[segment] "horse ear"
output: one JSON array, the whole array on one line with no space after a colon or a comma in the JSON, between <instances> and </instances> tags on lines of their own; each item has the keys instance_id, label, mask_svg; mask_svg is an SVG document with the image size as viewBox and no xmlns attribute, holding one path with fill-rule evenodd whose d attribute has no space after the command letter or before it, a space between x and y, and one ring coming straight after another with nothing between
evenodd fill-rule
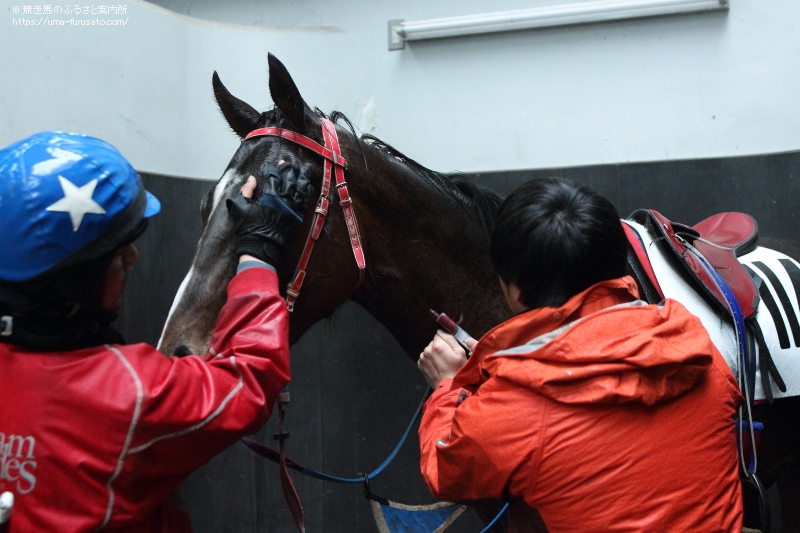
<instances>
[{"instance_id":1,"label":"horse ear","mask_svg":"<svg viewBox=\"0 0 800 533\"><path fill-rule=\"evenodd\" d=\"M314 113L307 105L301 95L287 69L274 55L268 53L269 77L269 86L272 99L277 107L289 121L298 133L307 134L309 122L313 121Z\"/></svg>"},{"instance_id":2,"label":"horse ear","mask_svg":"<svg viewBox=\"0 0 800 533\"><path fill-rule=\"evenodd\" d=\"M214 71L212 78L212 84L216 101L224 117L229 125L240 138L244 138L247 134L256 129L263 120L260 113L247 103L237 98L230 93L222 83L216 71Z\"/></svg>"}]
</instances>

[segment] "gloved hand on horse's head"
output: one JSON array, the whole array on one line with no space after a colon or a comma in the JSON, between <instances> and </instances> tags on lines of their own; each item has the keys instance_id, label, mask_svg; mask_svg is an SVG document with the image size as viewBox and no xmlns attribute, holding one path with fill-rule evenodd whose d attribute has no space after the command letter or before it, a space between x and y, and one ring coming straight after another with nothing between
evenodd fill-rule
<instances>
[{"instance_id":1,"label":"gloved hand on horse's head","mask_svg":"<svg viewBox=\"0 0 800 533\"><path fill-rule=\"evenodd\" d=\"M266 162L261 169L264 184L260 202L240 194L226 200L226 205L234 225L234 231L237 237L236 256L248 254L276 267L281 253L292 230L302 223L308 204L314 193L314 188L309 181L307 169L286 161L277 168Z\"/></svg>"}]
</instances>

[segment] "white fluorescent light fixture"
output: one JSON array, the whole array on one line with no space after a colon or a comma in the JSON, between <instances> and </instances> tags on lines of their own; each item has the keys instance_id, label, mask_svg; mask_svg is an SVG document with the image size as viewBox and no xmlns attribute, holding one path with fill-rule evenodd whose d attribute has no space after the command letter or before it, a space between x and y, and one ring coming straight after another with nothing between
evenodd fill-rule
<instances>
[{"instance_id":1,"label":"white fluorescent light fixture","mask_svg":"<svg viewBox=\"0 0 800 533\"><path fill-rule=\"evenodd\" d=\"M728 9L728 0L595 0L586 2L539 7L528 9L417 21L389 20L389 50L404 49L406 41L433 39L477 34L609 21L615 20Z\"/></svg>"}]
</instances>

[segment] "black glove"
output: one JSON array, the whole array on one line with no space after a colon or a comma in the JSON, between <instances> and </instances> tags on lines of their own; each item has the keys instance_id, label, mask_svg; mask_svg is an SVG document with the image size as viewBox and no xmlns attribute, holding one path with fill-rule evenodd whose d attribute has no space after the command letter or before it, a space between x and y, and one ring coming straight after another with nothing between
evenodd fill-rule
<instances>
[{"instance_id":1,"label":"black glove","mask_svg":"<svg viewBox=\"0 0 800 533\"><path fill-rule=\"evenodd\" d=\"M303 222L308 203L314 192L314 188L307 177L307 171L294 164L286 162L278 168L266 163L261 168L264 185L260 202L246 197L240 194L226 200L226 205L234 225L234 231L237 237L237 256L249 254L276 267L282 250L291 231Z\"/></svg>"}]
</instances>

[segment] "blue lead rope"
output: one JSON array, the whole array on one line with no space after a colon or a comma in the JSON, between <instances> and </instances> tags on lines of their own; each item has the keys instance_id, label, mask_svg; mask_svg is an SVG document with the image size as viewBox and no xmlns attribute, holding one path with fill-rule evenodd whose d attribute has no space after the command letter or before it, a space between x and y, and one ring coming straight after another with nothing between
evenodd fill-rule
<instances>
[{"instance_id":1,"label":"blue lead rope","mask_svg":"<svg viewBox=\"0 0 800 533\"><path fill-rule=\"evenodd\" d=\"M495 517L480 533L487 533L499 520L507 510L509 504L505 503L503 507Z\"/></svg>"},{"instance_id":2,"label":"blue lead rope","mask_svg":"<svg viewBox=\"0 0 800 533\"><path fill-rule=\"evenodd\" d=\"M370 480L379 475L394 459L404 444L410 434L412 429L418 420L420 416L425 402L433 390L428 388L414 414L412 419L398 443L386 459L374 470L370 473L360 477L354 478L350 478L340 477L324 473L308 467L303 467L301 472L312 477L323 480L340 483L362 483L366 480Z\"/></svg>"},{"instance_id":3,"label":"blue lead rope","mask_svg":"<svg viewBox=\"0 0 800 533\"><path fill-rule=\"evenodd\" d=\"M365 483L382 473L397 455L407 439L420 416L425 403L432 391L429 387L425 393L401 439L386 459L373 471L360 477L350 478L336 476L324 473L312 468L303 466L286 457L286 466L300 473L320 480L338 483ZM254 452L274 462L280 462L280 454L275 450L253 439L245 438L241 441ZM486 533L494 526L506 511L508 507L507 502L496 516L480 533Z\"/></svg>"},{"instance_id":4,"label":"blue lead rope","mask_svg":"<svg viewBox=\"0 0 800 533\"><path fill-rule=\"evenodd\" d=\"M423 397L401 439L389 455L375 470L368 474L353 478L340 477L324 473L312 468L301 465L286 457L286 463L287 467L308 476L325 481L340 483L363 483L372 479L381 473L394 459L402 447L420 416L425 402L432 391L428 387ZM249 438L243 438L242 441L246 446L256 453L274 462L279 462L280 458L279 452L262 443Z\"/></svg>"}]
</instances>

